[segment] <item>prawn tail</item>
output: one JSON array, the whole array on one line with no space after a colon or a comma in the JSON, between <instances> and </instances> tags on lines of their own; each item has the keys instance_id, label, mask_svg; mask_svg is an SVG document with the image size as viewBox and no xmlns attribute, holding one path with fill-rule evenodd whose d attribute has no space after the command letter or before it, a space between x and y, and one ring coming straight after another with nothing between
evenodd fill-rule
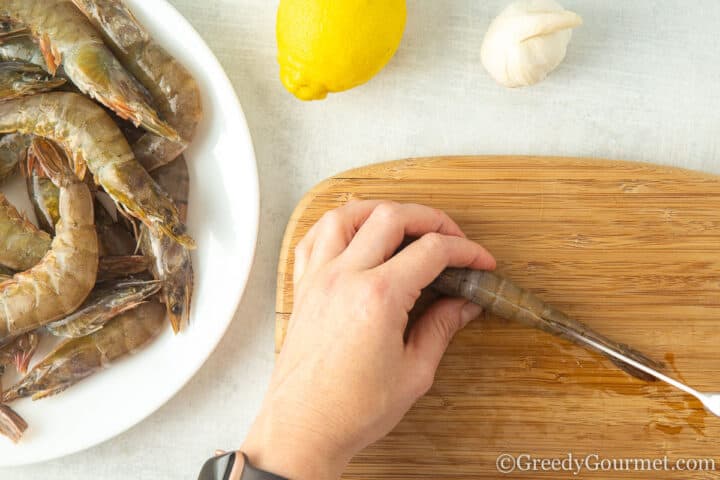
<instances>
[{"instance_id":1,"label":"prawn tail","mask_svg":"<svg viewBox=\"0 0 720 480\"><path fill-rule=\"evenodd\" d=\"M41 137L35 137L32 142L31 147L32 154L28 156L29 158L29 171L35 168L34 162L36 162L41 171L56 185L61 186L76 182L77 178L73 169L70 165L67 157L62 149L53 142Z\"/></svg>"},{"instance_id":2,"label":"prawn tail","mask_svg":"<svg viewBox=\"0 0 720 480\"><path fill-rule=\"evenodd\" d=\"M172 141L183 142L182 138L174 128L162 120L151 104L151 97L144 87L131 77L109 50L104 48L99 49L93 46L79 48L74 54L73 60L66 62L65 69L69 76L80 90L115 112L120 118L131 121L135 126L141 126L148 131L159 135Z\"/></svg>"},{"instance_id":3,"label":"prawn tail","mask_svg":"<svg viewBox=\"0 0 720 480\"><path fill-rule=\"evenodd\" d=\"M155 111L143 104L140 104L135 106L129 105L118 106L118 108L124 108L129 109L133 118L139 118L141 126L146 130L157 135L184 146L187 147L187 143L183 140L175 129L167 123L159 118L158 114Z\"/></svg>"},{"instance_id":4,"label":"prawn tail","mask_svg":"<svg viewBox=\"0 0 720 480\"><path fill-rule=\"evenodd\" d=\"M55 77L58 68L62 63L62 53L55 49L50 39L46 33L38 39L39 46L48 68L48 72Z\"/></svg>"},{"instance_id":5,"label":"prawn tail","mask_svg":"<svg viewBox=\"0 0 720 480\"><path fill-rule=\"evenodd\" d=\"M18 443L29 426L24 419L11 408L5 404L0 404L0 435L3 435L7 437L14 443Z\"/></svg>"}]
</instances>

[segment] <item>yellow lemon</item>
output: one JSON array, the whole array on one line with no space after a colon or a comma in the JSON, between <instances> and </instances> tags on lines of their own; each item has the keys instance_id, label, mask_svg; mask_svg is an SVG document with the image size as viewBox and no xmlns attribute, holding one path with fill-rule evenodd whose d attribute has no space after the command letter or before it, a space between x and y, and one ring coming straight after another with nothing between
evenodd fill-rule
<instances>
[{"instance_id":1,"label":"yellow lemon","mask_svg":"<svg viewBox=\"0 0 720 480\"><path fill-rule=\"evenodd\" d=\"M277 16L277 35L281 81L289 91L302 100L324 99L328 92L340 92L367 82L387 64L398 48L404 31L407 13L405 0L281 0Z\"/></svg>"}]
</instances>

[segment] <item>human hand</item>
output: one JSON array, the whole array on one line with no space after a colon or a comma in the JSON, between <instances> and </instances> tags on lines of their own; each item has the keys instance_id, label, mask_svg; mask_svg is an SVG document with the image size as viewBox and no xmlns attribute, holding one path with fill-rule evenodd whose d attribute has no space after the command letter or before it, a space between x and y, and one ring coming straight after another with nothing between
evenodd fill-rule
<instances>
[{"instance_id":1,"label":"human hand","mask_svg":"<svg viewBox=\"0 0 720 480\"><path fill-rule=\"evenodd\" d=\"M406 333L408 315L421 293L447 266L494 270L495 260L484 248L466 238L458 226L444 213L426 206L376 201L356 201L327 213L308 233L295 250L295 302L285 342L279 357L261 411L241 449L255 466L295 480L338 478L353 455L391 431L417 399L431 387L438 364L454 334L480 313L480 308L462 299L440 299L431 306ZM419 238L396 254L406 236Z\"/></svg>"}]
</instances>

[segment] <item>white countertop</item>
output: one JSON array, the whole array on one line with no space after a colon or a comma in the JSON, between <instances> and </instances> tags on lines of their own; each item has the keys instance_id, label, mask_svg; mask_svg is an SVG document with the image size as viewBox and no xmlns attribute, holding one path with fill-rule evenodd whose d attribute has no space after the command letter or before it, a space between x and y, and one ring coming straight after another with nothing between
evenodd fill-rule
<instances>
[{"instance_id":1,"label":"white countertop","mask_svg":"<svg viewBox=\"0 0 720 480\"><path fill-rule=\"evenodd\" d=\"M276 0L170 0L201 33L226 69L244 108L256 148L262 195L262 210L258 253L248 288L230 331L206 365L178 395L143 423L105 444L60 460L24 468L0 469L0 480L123 480L195 479L202 462L217 448L238 447L260 403L273 365L275 273L282 232L294 206L306 190L327 176L368 163L414 156L457 154L519 154L585 156L648 161L720 173L720 44L717 33L720 22L720 2L709 0L686 2L664 0L621 2L564 0L564 6L579 13L586 22L575 33L565 62L545 82L527 89L507 91L491 81L480 64L479 52L483 34L491 18L504 7L506 0L409 0L407 30L399 52L386 69L367 85L316 103L300 103L280 86L276 61L275 24Z\"/></svg>"}]
</instances>

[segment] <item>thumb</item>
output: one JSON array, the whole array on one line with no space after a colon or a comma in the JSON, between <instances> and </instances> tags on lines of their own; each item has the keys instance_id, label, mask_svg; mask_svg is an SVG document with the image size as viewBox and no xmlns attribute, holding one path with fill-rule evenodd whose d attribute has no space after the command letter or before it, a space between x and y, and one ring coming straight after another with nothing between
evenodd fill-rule
<instances>
[{"instance_id":1,"label":"thumb","mask_svg":"<svg viewBox=\"0 0 720 480\"><path fill-rule=\"evenodd\" d=\"M471 321L479 316L482 310L480 306L459 298L444 298L434 303L417 321L413 326L408 337L408 348L412 350L417 361L427 364L435 370L454 335Z\"/></svg>"}]
</instances>

